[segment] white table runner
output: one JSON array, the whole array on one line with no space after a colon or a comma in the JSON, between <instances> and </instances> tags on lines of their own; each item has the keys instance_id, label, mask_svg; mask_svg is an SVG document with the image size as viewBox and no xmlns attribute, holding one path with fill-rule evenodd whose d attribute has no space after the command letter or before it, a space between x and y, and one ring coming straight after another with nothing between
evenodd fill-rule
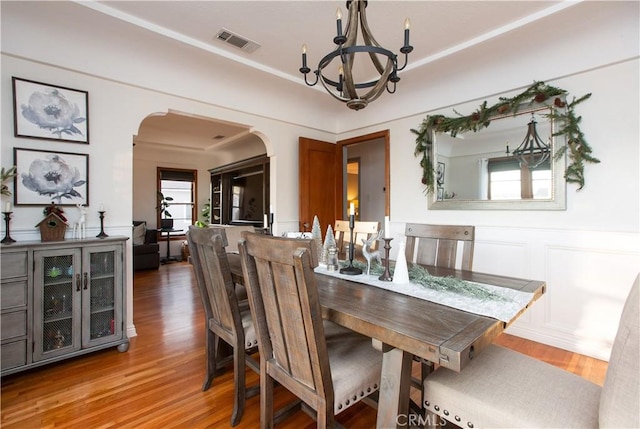
<instances>
[{"instance_id":1,"label":"white table runner","mask_svg":"<svg viewBox=\"0 0 640 429\"><path fill-rule=\"evenodd\" d=\"M491 317L506 322L510 322L531 300L534 294L496 286L471 282L465 282L486 290L502 298L496 299L486 298L480 299L476 297L454 292L435 290L417 283L398 284L378 280L378 276L362 274L358 275L347 275L341 274L337 271L328 271L325 266L321 265L315 268L316 273L340 278L381 288L455 308L475 314Z\"/></svg>"}]
</instances>

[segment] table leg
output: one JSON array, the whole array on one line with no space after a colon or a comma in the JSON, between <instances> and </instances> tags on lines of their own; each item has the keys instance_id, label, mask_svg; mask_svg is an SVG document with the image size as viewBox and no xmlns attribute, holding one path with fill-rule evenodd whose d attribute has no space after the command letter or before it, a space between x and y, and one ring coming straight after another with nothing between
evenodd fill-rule
<instances>
[{"instance_id":1,"label":"table leg","mask_svg":"<svg viewBox=\"0 0 640 429\"><path fill-rule=\"evenodd\" d=\"M167 232L167 245L166 260L169 261L170 261L171 256L170 255L170 233Z\"/></svg>"},{"instance_id":2,"label":"table leg","mask_svg":"<svg viewBox=\"0 0 640 429\"><path fill-rule=\"evenodd\" d=\"M403 351L403 350L383 345L382 349L383 353L383 359L376 428L381 429L386 429L406 426L408 419L412 355Z\"/></svg>"}]
</instances>

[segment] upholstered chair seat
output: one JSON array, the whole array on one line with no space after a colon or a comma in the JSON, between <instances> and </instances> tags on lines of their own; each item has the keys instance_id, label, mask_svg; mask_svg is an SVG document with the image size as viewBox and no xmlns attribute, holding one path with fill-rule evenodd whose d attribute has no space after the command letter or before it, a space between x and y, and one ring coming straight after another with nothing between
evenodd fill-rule
<instances>
[{"instance_id":1,"label":"upholstered chair seat","mask_svg":"<svg viewBox=\"0 0 640 429\"><path fill-rule=\"evenodd\" d=\"M435 418L434 414L464 428L605 428L640 428L640 355L639 276L634 283L622 313L603 387L559 368L505 348L493 345L484 350L459 373L441 367L424 379L424 404L430 418Z\"/></svg>"},{"instance_id":2,"label":"upholstered chair seat","mask_svg":"<svg viewBox=\"0 0 640 429\"><path fill-rule=\"evenodd\" d=\"M338 414L379 389L382 361L381 353L372 347L372 342L370 338L357 334L330 321L324 321L324 328L334 393L334 414Z\"/></svg>"},{"instance_id":3,"label":"upholstered chair seat","mask_svg":"<svg viewBox=\"0 0 640 429\"><path fill-rule=\"evenodd\" d=\"M486 428L540 428L547 427L570 428L596 428L598 424L598 408L601 387L588 380L543 362L493 344L459 373L448 370L437 370L425 379L425 408L436 414L443 414L446 419L463 427Z\"/></svg>"}]
</instances>

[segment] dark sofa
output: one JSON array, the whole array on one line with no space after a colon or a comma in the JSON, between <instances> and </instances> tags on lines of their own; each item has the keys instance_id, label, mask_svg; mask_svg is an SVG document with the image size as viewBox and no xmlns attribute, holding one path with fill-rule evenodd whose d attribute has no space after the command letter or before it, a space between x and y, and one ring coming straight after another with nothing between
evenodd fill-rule
<instances>
[{"instance_id":1,"label":"dark sofa","mask_svg":"<svg viewBox=\"0 0 640 429\"><path fill-rule=\"evenodd\" d=\"M159 247L157 240L157 231L153 229L146 229L146 222L140 221L134 221L133 223L134 227L145 224L144 237L144 244L136 244L135 239L133 246L133 267L134 271L150 269L158 269L160 264Z\"/></svg>"}]
</instances>

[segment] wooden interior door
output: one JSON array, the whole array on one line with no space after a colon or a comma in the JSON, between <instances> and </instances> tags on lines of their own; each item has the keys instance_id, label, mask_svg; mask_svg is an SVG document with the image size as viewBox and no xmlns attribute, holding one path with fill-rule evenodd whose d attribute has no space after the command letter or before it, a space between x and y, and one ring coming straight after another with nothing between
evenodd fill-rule
<instances>
[{"instance_id":1,"label":"wooden interior door","mask_svg":"<svg viewBox=\"0 0 640 429\"><path fill-rule=\"evenodd\" d=\"M341 157L338 151L338 146L333 143L299 137L299 213L300 231L311 231L314 216L318 216L320 222L323 238L326 233L327 226L334 223L338 217L337 202L342 200L342 180Z\"/></svg>"}]
</instances>

